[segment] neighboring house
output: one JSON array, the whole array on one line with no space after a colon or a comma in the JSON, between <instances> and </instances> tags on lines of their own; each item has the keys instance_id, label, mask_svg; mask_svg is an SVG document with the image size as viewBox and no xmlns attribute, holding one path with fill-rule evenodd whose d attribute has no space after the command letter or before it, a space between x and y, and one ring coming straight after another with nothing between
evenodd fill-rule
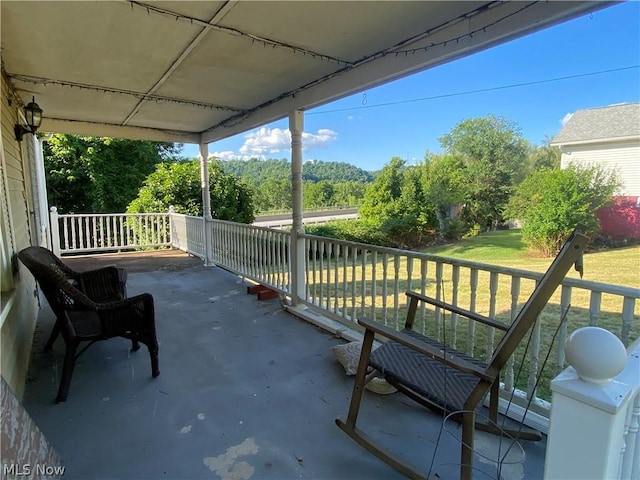
<instances>
[{"instance_id":1,"label":"neighboring house","mask_svg":"<svg viewBox=\"0 0 640 480\"><path fill-rule=\"evenodd\" d=\"M616 239L625 238L633 238L640 239L640 103L626 103L604 107L581 110L574 113L557 136L551 141L551 145L559 147L562 153L561 160L561 168L565 168L570 164L599 164L616 171L622 183L622 187L613 200L613 204L602 208L597 213L600 221L602 234Z\"/></svg>"}]
</instances>

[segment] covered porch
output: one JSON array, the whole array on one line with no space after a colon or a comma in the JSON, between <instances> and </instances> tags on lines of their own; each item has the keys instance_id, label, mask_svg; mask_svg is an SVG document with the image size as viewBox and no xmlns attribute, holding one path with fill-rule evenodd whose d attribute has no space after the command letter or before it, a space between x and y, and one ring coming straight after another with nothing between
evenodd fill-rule
<instances>
[{"instance_id":1,"label":"covered porch","mask_svg":"<svg viewBox=\"0 0 640 480\"><path fill-rule=\"evenodd\" d=\"M234 479L264 478L365 479L403 478L399 473L357 445L335 426L334 419L346 414L353 384L330 348L345 341L285 312L278 298L261 302L245 292L249 282L219 267L204 267L201 260L175 250L64 258L77 270L107 263L126 267L129 272L128 289L130 295L149 291L154 296L160 349L160 376L152 380L146 348L130 354L128 341L119 338L93 345L77 362L68 401L54 405L64 348L61 338L50 353L41 352L54 318L48 308L41 310L23 404L60 455L68 479L115 478L211 478ZM442 418L399 394L381 395L366 391L360 418L362 427L427 472L431 467L432 478L457 478L459 474L460 428L455 422L443 424ZM477 432L475 478L542 479L546 442L521 442L510 449L511 440ZM508 453L501 465L487 460Z\"/></svg>"}]
</instances>

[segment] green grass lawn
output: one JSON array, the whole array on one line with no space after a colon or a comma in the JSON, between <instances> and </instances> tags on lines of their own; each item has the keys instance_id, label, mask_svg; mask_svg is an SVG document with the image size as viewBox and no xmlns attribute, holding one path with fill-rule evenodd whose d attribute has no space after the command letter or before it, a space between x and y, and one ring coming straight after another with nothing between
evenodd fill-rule
<instances>
[{"instance_id":1,"label":"green grass lawn","mask_svg":"<svg viewBox=\"0 0 640 480\"><path fill-rule=\"evenodd\" d=\"M489 232L473 237L466 238L453 244L423 249L424 252L443 256L539 272L545 271L551 262L552 258L538 258L528 252L526 245L522 242L520 230L513 230ZM585 280L640 288L640 245L622 248L594 251L586 254L584 260Z\"/></svg>"}]
</instances>

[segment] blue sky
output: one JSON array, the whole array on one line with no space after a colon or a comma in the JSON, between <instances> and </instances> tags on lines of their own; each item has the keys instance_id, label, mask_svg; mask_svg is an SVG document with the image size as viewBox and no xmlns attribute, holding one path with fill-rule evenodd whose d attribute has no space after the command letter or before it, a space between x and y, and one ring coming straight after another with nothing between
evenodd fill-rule
<instances>
[{"instance_id":1,"label":"blue sky","mask_svg":"<svg viewBox=\"0 0 640 480\"><path fill-rule=\"evenodd\" d=\"M306 112L303 159L346 162L368 170L379 170L395 155L411 163L423 160L426 151L441 152L439 139L464 119L494 115L504 117L516 123L525 139L538 146L558 133L567 116L578 110L640 100L640 1L635 0L610 7L514 41L379 87L346 98ZM223 159L272 158L290 158L289 120L285 119L209 145L209 153ZM181 155L196 157L198 146L186 144ZM473 93L468 92L492 88L496 90ZM584 75L610 70L618 70L607 73ZM530 85L499 88L525 83ZM565 77L575 77L562 80L546 81Z\"/></svg>"}]
</instances>

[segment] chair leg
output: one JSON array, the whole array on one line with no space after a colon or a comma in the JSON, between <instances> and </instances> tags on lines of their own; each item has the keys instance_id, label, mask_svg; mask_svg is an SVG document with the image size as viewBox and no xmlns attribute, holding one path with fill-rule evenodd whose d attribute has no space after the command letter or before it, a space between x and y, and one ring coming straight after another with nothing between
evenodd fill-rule
<instances>
[{"instance_id":1,"label":"chair leg","mask_svg":"<svg viewBox=\"0 0 640 480\"><path fill-rule=\"evenodd\" d=\"M351 428L355 427L361 401L365 385L365 379L372 347L374 336L374 332L366 329L361 350L361 354L359 362L350 405L346 422L347 426Z\"/></svg>"},{"instance_id":2,"label":"chair leg","mask_svg":"<svg viewBox=\"0 0 640 480\"><path fill-rule=\"evenodd\" d=\"M152 378L156 378L160 375L159 366L159 357L158 353L159 349L156 345L155 347L147 345L149 351L151 363Z\"/></svg>"},{"instance_id":3,"label":"chair leg","mask_svg":"<svg viewBox=\"0 0 640 480\"><path fill-rule=\"evenodd\" d=\"M466 411L462 413L462 437L461 460L460 480L471 480L473 469L474 442L475 412Z\"/></svg>"},{"instance_id":4,"label":"chair leg","mask_svg":"<svg viewBox=\"0 0 640 480\"><path fill-rule=\"evenodd\" d=\"M61 403L67 400L71 380L75 365L76 357L76 350L78 346L78 342L70 342L66 348L63 369L58 392L56 399L56 403Z\"/></svg>"},{"instance_id":5,"label":"chair leg","mask_svg":"<svg viewBox=\"0 0 640 480\"><path fill-rule=\"evenodd\" d=\"M43 351L46 352L50 351L52 348L53 344L61 332L61 328L60 324L58 320L56 320L53 327L48 340L47 341L44 347Z\"/></svg>"}]
</instances>

